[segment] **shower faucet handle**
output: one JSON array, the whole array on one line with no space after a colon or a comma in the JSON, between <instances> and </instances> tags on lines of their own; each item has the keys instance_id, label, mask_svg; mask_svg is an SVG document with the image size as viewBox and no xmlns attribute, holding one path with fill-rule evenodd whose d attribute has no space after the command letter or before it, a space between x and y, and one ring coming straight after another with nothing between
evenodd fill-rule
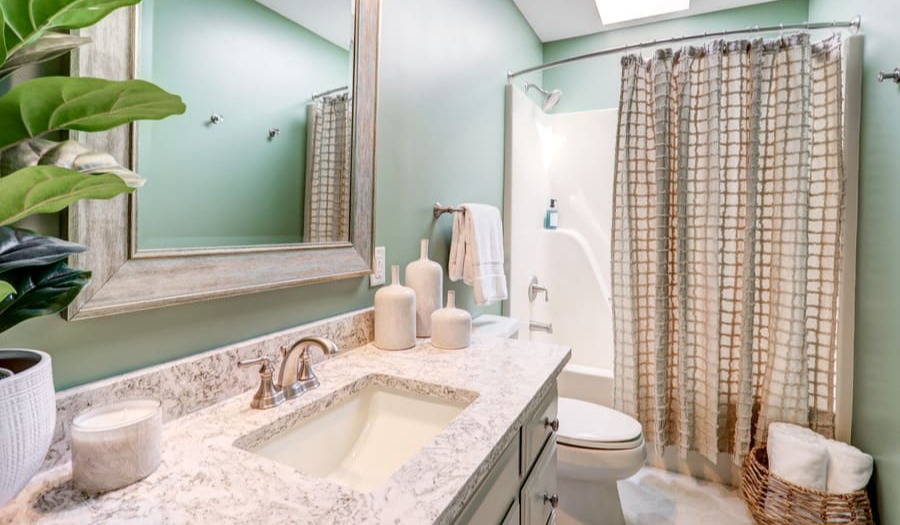
<instances>
[{"instance_id":1,"label":"shower faucet handle","mask_svg":"<svg viewBox=\"0 0 900 525\"><path fill-rule=\"evenodd\" d=\"M538 280L536 276L533 276L529 284L528 289L528 293L529 301L533 303L536 299L539 293L544 293L545 302L549 302L549 292L547 288L538 284Z\"/></svg>"}]
</instances>

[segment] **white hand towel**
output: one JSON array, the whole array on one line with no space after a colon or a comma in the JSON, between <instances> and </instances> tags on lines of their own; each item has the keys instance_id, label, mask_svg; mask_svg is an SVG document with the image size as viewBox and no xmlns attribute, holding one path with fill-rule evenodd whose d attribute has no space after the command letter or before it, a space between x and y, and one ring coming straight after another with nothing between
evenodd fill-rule
<instances>
[{"instance_id":1,"label":"white hand towel","mask_svg":"<svg viewBox=\"0 0 900 525\"><path fill-rule=\"evenodd\" d=\"M835 440L827 440L826 445L829 461L826 488L827 492L837 494L851 493L866 487L872 474L873 468L873 457L850 445Z\"/></svg>"},{"instance_id":2,"label":"white hand towel","mask_svg":"<svg viewBox=\"0 0 900 525\"><path fill-rule=\"evenodd\" d=\"M825 438L809 429L786 423L770 423L769 428L767 447L770 471L783 479L802 487L822 491L826 488L828 461L828 455Z\"/></svg>"},{"instance_id":3,"label":"white hand towel","mask_svg":"<svg viewBox=\"0 0 900 525\"><path fill-rule=\"evenodd\" d=\"M504 264L503 233L501 215L496 207L480 204L461 204L464 213L455 213L448 269L449 277L453 281L463 280L466 284L473 286L475 302L479 305L485 305L507 299L508 295Z\"/></svg>"}]
</instances>

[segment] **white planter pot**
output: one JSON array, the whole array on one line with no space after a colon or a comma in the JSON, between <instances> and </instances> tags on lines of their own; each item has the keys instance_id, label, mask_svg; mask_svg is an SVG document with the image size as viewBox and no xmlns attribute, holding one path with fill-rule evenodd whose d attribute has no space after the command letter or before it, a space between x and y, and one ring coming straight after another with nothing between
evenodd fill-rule
<instances>
[{"instance_id":1,"label":"white planter pot","mask_svg":"<svg viewBox=\"0 0 900 525\"><path fill-rule=\"evenodd\" d=\"M23 349L0 349L0 367L12 371L14 375L0 379L0 467L0 507L16 496L37 472L49 449L54 432L56 417L56 403L50 355L40 351Z\"/></svg>"}]
</instances>

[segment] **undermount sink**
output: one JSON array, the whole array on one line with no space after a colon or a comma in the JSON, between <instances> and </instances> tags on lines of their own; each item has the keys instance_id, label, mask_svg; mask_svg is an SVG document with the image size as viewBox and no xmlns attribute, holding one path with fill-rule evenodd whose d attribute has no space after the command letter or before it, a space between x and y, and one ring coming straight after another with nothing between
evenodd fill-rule
<instances>
[{"instance_id":1,"label":"undermount sink","mask_svg":"<svg viewBox=\"0 0 900 525\"><path fill-rule=\"evenodd\" d=\"M477 394L461 390L451 397L440 397L385 385L377 377L365 387L344 392L335 392L335 400L326 400L326 408L287 426L277 425L283 431L261 429L256 438L247 435L234 445L269 459L289 466L309 475L327 479L361 492L368 492L381 486L405 463L424 447L473 401Z\"/></svg>"}]
</instances>

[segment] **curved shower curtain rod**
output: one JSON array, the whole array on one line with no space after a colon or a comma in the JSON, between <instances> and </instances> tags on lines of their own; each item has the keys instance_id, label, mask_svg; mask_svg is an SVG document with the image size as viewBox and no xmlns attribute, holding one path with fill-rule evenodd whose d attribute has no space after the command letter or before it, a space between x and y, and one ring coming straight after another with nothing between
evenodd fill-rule
<instances>
[{"instance_id":1,"label":"curved shower curtain rod","mask_svg":"<svg viewBox=\"0 0 900 525\"><path fill-rule=\"evenodd\" d=\"M849 28L852 35L859 31L862 19L858 15L849 21L843 22L834 21L828 22L793 24L761 27L757 26L750 28L709 32L693 35L667 38L618 46L558 60L516 71L507 73L508 82L520 75L552 68L577 61L657 45L704 38L717 37L749 33L764 33L795 30L813 30L835 28Z\"/></svg>"}]
</instances>

